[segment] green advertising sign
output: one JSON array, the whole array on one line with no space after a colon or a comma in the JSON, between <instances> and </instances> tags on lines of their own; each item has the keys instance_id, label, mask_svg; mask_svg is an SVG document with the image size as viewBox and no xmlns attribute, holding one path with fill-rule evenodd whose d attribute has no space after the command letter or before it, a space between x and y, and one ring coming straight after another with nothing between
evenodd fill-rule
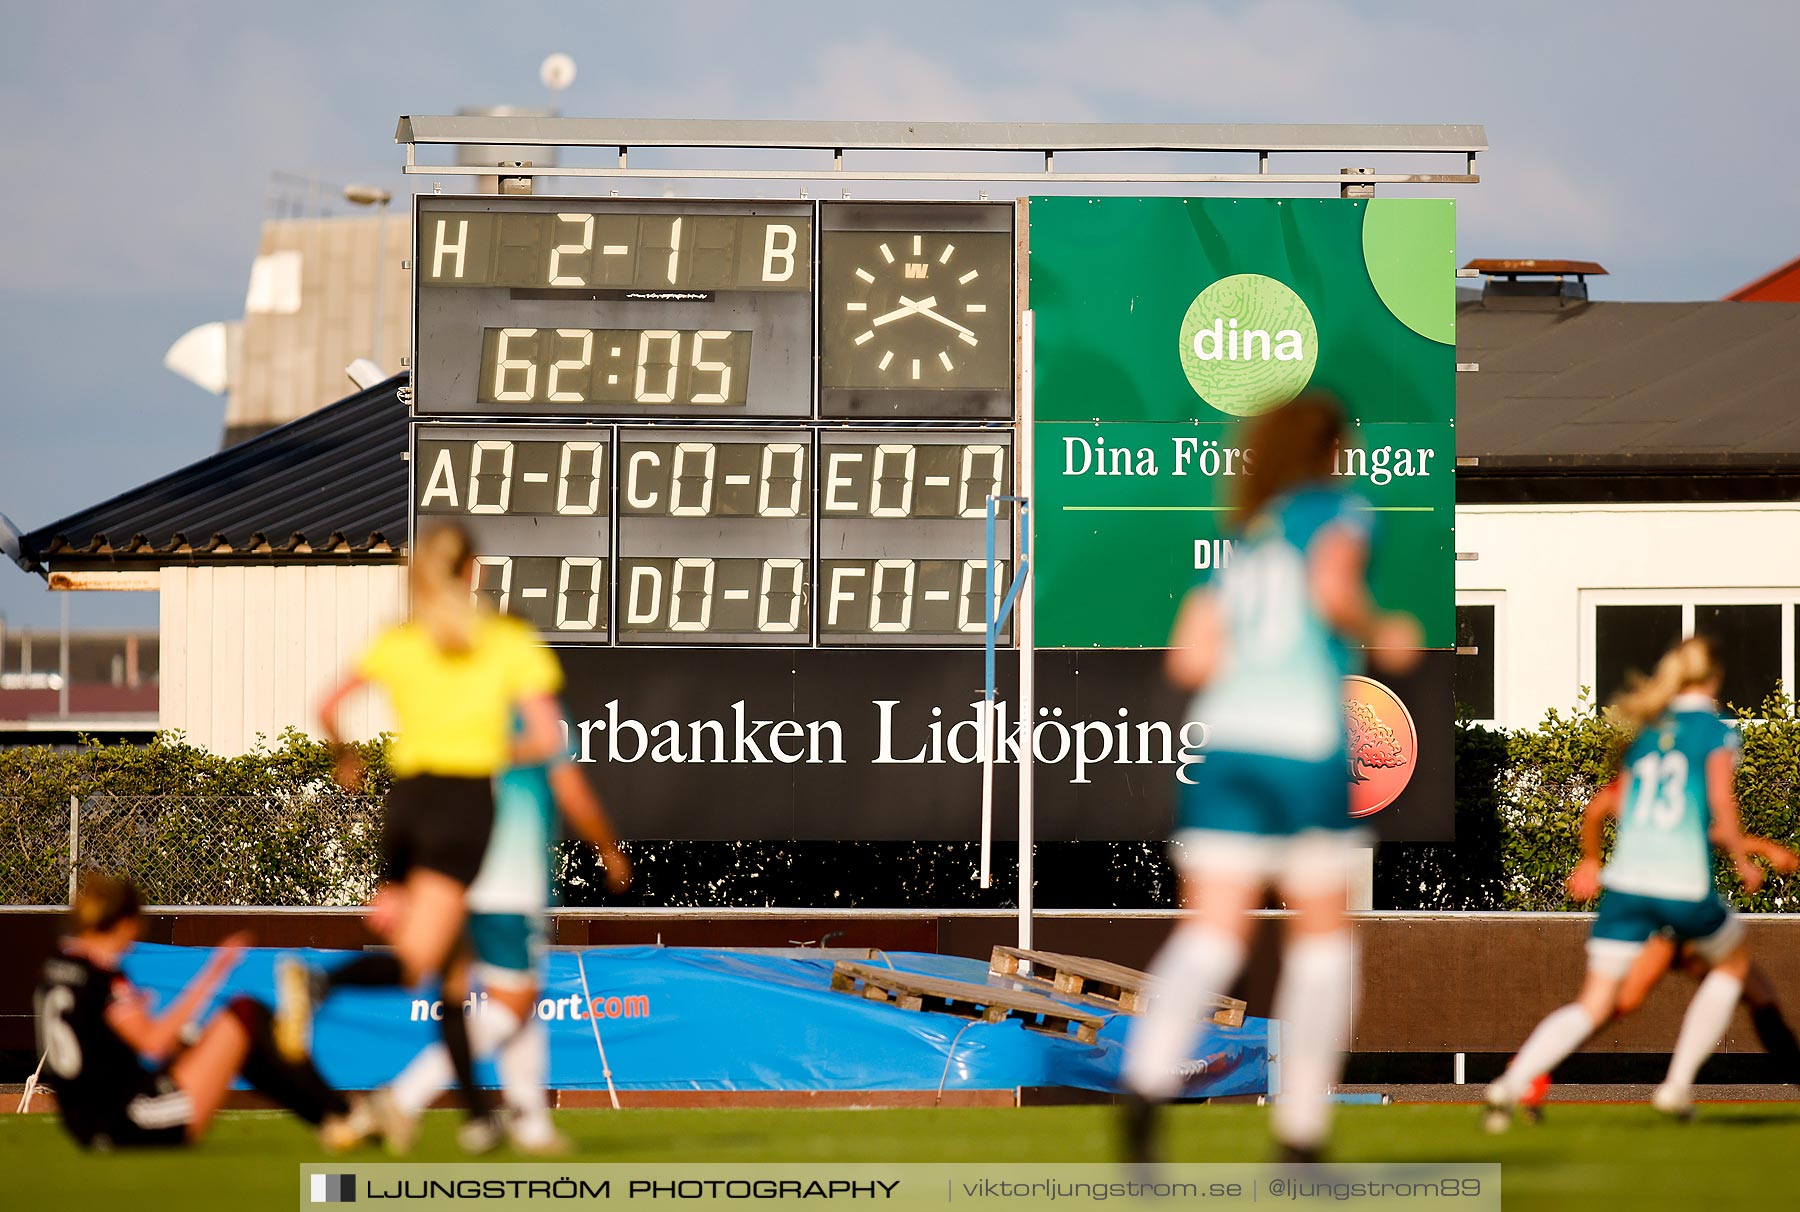
<instances>
[{"instance_id":1,"label":"green advertising sign","mask_svg":"<svg viewBox=\"0 0 1800 1212\"><path fill-rule=\"evenodd\" d=\"M1229 558L1228 501L1241 465L1241 421L1280 406L1309 388L1337 396L1354 422L1357 445L1343 453L1338 473L1368 498L1379 514L1372 578L1380 601L1418 616L1430 647L1453 648L1454 375L1454 211L1448 200L1039 198L1030 202L1030 304L1035 314L1035 595L1038 645L1051 648L1162 647L1181 595Z\"/></svg>"}]
</instances>

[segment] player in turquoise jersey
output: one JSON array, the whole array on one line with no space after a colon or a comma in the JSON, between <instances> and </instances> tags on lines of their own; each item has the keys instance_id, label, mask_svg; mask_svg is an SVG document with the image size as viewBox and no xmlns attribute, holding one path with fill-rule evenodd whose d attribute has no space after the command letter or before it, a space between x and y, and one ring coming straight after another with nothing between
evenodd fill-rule
<instances>
[{"instance_id":1,"label":"player in turquoise jersey","mask_svg":"<svg viewBox=\"0 0 1800 1212\"><path fill-rule=\"evenodd\" d=\"M1355 646L1368 646L1397 669L1416 657L1418 626L1408 617L1377 612L1366 583L1371 527L1369 505L1332 479L1344 433L1341 411L1330 401L1308 396L1256 419L1246 444L1254 473L1238 478L1237 531L1229 567L1188 595L1174 629L1167 669L1175 684L1196 692L1189 715L1206 729L1203 760L1186 766L1178 800L1174 848L1186 914L1152 964L1156 995L1127 1038L1125 1150L1133 1163L1152 1160L1154 1108L1182 1092L1182 1066L1197 1039L1203 997L1229 988L1244 961L1251 919L1272 883L1296 915L1288 937L1275 1015L1284 1022L1283 1095L1274 1112L1274 1131L1285 1156L1309 1159L1323 1148L1329 1124L1328 1094L1349 1038L1356 973L1355 951L1345 915L1351 864L1360 838L1349 815L1347 751L1342 679L1354 666Z\"/></svg>"},{"instance_id":2,"label":"player in turquoise jersey","mask_svg":"<svg viewBox=\"0 0 1800 1212\"><path fill-rule=\"evenodd\" d=\"M512 767L495 778L495 819L479 873L468 889L467 943L472 959L467 976L488 994L484 1005L470 1020L470 1040L475 1054L493 1057L511 1119L508 1127L515 1149L534 1154L557 1154L567 1149L549 1117L543 1082L548 1068L548 1039L535 1015L546 908L551 897L549 857L554 837L554 817L559 811L575 833L599 852L609 890L622 893L629 885L632 871L603 808L578 767L560 755L549 763ZM378 1093L353 1112L352 1125L364 1135L381 1135L392 1152L405 1153L416 1130L417 1116L453 1076L447 1049L434 1044L416 1058L386 1092ZM503 1126L492 1117L481 1117L464 1124L458 1139L470 1151L483 1151L498 1144ZM445 1001L463 996L464 980L446 981Z\"/></svg>"},{"instance_id":3,"label":"player in turquoise jersey","mask_svg":"<svg viewBox=\"0 0 1800 1212\"><path fill-rule=\"evenodd\" d=\"M1792 870L1800 859L1778 844L1743 835L1733 787L1741 743L1737 732L1719 716L1716 700L1723 676L1707 640L1693 637L1663 656L1654 675L1623 695L1615 710L1636 732L1623 754L1618 775L1591 799L1582 828L1583 859L1567 881L1576 901L1602 896L1587 948L1588 973L1578 1000L1553 1012L1534 1030L1503 1075L1487 1088L1488 1128L1502 1131L1534 1082L1578 1048L1597 1029L1620 1012L1620 990L1649 939L1665 931L1711 966L1686 1011L1667 1075L1651 1100L1661 1112L1690 1115L1692 1084L1699 1069L1718 1044L1742 995L1751 960L1742 922L1714 888L1712 850L1715 845L1731 859L1746 889L1754 893L1765 877L1750 856L1762 856L1780 871ZM1618 821L1612 857L1602 868L1600 854L1605 821L1616 816Z\"/></svg>"}]
</instances>

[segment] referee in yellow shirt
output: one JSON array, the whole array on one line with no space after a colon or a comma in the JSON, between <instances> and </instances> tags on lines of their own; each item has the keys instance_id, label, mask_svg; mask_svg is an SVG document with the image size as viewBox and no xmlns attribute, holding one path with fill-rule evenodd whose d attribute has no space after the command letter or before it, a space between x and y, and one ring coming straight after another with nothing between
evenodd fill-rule
<instances>
[{"instance_id":1,"label":"referee in yellow shirt","mask_svg":"<svg viewBox=\"0 0 1800 1212\"><path fill-rule=\"evenodd\" d=\"M441 522L418 537L410 569L413 618L384 631L320 706L320 718L327 740L340 750L336 778L349 791L360 786L364 772L355 752L344 747L336 718L346 698L368 685L386 693L398 725L388 756L394 779L386 799L382 837L383 887L372 906L371 923L393 945L390 952L367 953L325 974L291 961L278 969L277 1037L286 1052L305 1054L314 1005L340 987L413 985L447 974L458 953L466 916L464 893L480 868L494 817L494 776L513 764L542 762L561 750L562 736L555 696L562 686L560 666L527 624L477 608L470 589L475 550L464 530ZM442 1034L475 1117L487 1114L487 1099L474 1084L466 1024L453 986L446 988ZM521 734L512 731L515 711L525 724Z\"/></svg>"}]
</instances>

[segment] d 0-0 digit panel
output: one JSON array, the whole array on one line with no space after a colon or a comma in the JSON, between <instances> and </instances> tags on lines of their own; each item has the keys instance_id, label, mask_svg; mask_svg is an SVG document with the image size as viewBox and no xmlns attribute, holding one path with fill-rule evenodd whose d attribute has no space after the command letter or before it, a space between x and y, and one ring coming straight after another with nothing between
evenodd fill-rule
<instances>
[{"instance_id":1,"label":"d 0-0 digit panel","mask_svg":"<svg viewBox=\"0 0 1800 1212\"><path fill-rule=\"evenodd\" d=\"M808 430L746 429L715 430L662 428L619 430L619 643L809 645L812 639L813 441Z\"/></svg>"}]
</instances>

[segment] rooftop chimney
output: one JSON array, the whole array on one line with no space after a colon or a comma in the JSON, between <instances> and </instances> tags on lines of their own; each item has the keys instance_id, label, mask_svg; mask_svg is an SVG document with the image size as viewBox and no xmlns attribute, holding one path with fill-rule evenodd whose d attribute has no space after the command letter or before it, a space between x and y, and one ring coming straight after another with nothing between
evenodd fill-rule
<instances>
[{"instance_id":1,"label":"rooftop chimney","mask_svg":"<svg viewBox=\"0 0 1800 1212\"><path fill-rule=\"evenodd\" d=\"M1555 306L1563 306L1570 302L1586 302L1589 297L1587 277L1591 275L1606 275L1608 271L1594 261L1529 259L1476 259L1469 262L1465 268L1483 274L1485 278L1482 299L1486 305L1505 300L1553 301Z\"/></svg>"}]
</instances>

